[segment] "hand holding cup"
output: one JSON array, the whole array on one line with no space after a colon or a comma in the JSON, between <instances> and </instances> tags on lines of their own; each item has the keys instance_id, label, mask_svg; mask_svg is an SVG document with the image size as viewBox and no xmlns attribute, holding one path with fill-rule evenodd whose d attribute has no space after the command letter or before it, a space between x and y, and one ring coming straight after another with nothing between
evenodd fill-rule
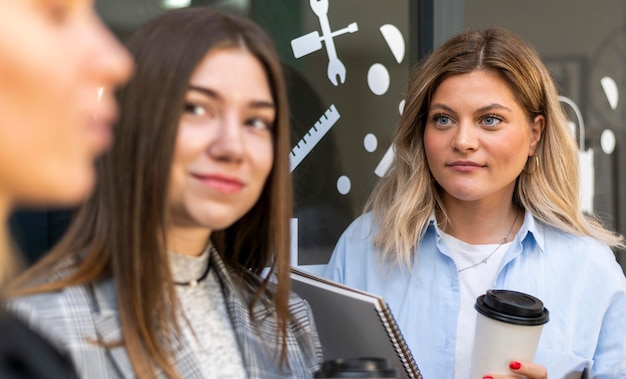
<instances>
[{"instance_id":1,"label":"hand holding cup","mask_svg":"<svg viewBox=\"0 0 626 379\"><path fill-rule=\"evenodd\" d=\"M478 311L476 327L475 342L472 359L471 379L485 378L493 374L492 378L521 377L530 377L522 374L529 368L532 374L536 372L541 379L542 368L545 373L545 367L528 363L533 361L543 326L549 319L549 313L540 300L530 295L519 292L506 290L489 290L486 294L478 297L474 308ZM514 369L510 366L513 362L520 363L520 367ZM535 365L540 367L535 371Z\"/></svg>"}]
</instances>

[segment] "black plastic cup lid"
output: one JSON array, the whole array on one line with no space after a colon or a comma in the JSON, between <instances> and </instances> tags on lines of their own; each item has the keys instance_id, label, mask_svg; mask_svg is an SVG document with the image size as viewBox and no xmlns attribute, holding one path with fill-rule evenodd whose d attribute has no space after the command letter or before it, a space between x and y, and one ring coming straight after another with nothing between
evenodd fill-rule
<instances>
[{"instance_id":1,"label":"black plastic cup lid","mask_svg":"<svg viewBox=\"0 0 626 379\"><path fill-rule=\"evenodd\" d=\"M323 362L321 369L316 372L314 378L396 378L397 370L390 365L388 360L384 358L364 357L365 358L336 359Z\"/></svg>"},{"instance_id":2,"label":"black plastic cup lid","mask_svg":"<svg viewBox=\"0 0 626 379\"><path fill-rule=\"evenodd\" d=\"M475 309L484 316L497 320L511 324L532 326L546 324L549 320L549 311L544 306L541 300L533 296L524 293L508 290L488 290L485 295L478 296L475 306Z\"/></svg>"}]
</instances>

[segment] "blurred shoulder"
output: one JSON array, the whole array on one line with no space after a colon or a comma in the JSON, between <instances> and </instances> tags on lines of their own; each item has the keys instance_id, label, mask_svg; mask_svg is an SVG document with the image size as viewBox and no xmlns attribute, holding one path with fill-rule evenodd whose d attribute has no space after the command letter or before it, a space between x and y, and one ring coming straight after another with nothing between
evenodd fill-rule
<instances>
[{"instance_id":1,"label":"blurred shoulder","mask_svg":"<svg viewBox=\"0 0 626 379\"><path fill-rule=\"evenodd\" d=\"M12 298L6 301L6 305L7 311L34 331L38 333L53 344L57 349L66 350L69 342L67 339L71 332L67 330L67 322L65 309L67 305L66 291L60 290L58 291L48 292Z\"/></svg>"},{"instance_id":2,"label":"blurred shoulder","mask_svg":"<svg viewBox=\"0 0 626 379\"><path fill-rule=\"evenodd\" d=\"M44 292L11 298L6 301L6 309L18 319L53 343L57 347L63 350L68 350L72 343L80 337L76 323L82 323L86 320L91 320L94 307L93 291L90 285L77 285L67 287L54 291Z\"/></svg>"},{"instance_id":3,"label":"blurred shoulder","mask_svg":"<svg viewBox=\"0 0 626 379\"><path fill-rule=\"evenodd\" d=\"M46 379L75 378L76 374L70 359L39 334L35 332L14 316L5 312L0 312L0 335L4 338L0 338L0 378L29 378Z\"/></svg>"}]
</instances>

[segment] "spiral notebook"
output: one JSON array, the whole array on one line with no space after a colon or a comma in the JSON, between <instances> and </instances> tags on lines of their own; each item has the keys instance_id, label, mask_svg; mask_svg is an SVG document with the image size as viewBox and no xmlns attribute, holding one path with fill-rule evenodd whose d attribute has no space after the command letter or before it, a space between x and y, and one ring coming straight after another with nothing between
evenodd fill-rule
<instances>
[{"instance_id":1,"label":"spiral notebook","mask_svg":"<svg viewBox=\"0 0 626 379\"><path fill-rule=\"evenodd\" d=\"M373 357L387 358L396 369L403 379L424 379L401 333L391 312L383 298L375 295L339 284L297 269L291 268L292 290L308 302L312 309L323 351L325 360L340 358Z\"/></svg>"}]
</instances>

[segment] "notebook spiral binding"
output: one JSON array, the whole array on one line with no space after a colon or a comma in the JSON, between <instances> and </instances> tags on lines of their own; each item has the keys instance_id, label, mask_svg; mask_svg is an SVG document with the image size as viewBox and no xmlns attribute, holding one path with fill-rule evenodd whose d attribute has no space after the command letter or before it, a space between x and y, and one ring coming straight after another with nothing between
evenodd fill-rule
<instances>
[{"instance_id":1,"label":"notebook spiral binding","mask_svg":"<svg viewBox=\"0 0 626 379\"><path fill-rule=\"evenodd\" d=\"M398 355L401 359L403 367L409 378L414 379L424 379L411 353L410 349L406 343L402 335L394 317L391 313L387 304L383 305L378 313L378 315L386 329L392 333L388 333L389 337Z\"/></svg>"}]
</instances>

